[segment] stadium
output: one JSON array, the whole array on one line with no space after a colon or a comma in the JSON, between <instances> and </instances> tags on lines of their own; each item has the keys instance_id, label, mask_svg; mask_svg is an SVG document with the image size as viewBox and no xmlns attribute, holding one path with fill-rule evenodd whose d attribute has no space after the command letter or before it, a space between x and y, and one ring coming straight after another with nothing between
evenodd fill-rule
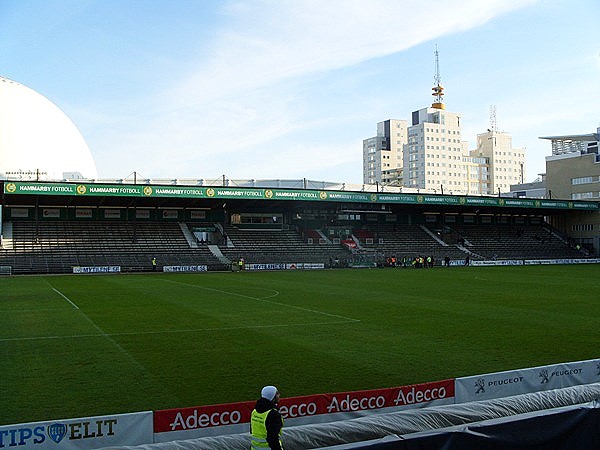
<instances>
[{"instance_id":1,"label":"stadium","mask_svg":"<svg viewBox=\"0 0 600 450\"><path fill-rule=\"evenodd\" d=\"M2 296L3 407L0 413L0 446L86 448L123 447L166 448L173 441L186 448L249 448L248 417L261 386L272 383L280 387L286 424L282 438L285 448L558 448L598 448L600 361L598 357L598 249L581 247L566 225L579 215L598 214L600 202L406 193L392 187L343 185L313 180L235 180L226 178L189 180L98 179L88 149L72 123L44 97L17 83L2 78L0 185L0 289Z\"/></svg>"}]
</instances>

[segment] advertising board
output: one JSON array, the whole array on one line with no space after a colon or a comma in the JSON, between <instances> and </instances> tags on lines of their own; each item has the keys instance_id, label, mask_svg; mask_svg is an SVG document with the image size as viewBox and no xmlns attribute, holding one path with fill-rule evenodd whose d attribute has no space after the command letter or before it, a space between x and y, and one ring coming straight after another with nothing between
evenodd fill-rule
<instances>
[{"instance_id":1,"label":"advertising board","mask_svg":"<svg viewBox=\"0 0 600 450\"><path fill-rule=\"evenodd\" d=\"M27 423L15 425L0 426L0 448L18 448L24 450L87 450L111 446L137 445L153 443L152 411L137 413L51 421Z\"/></svg>"},{"instance_id":2,"label":"advertising board","mask_svg":"<svg viewBox=\"0 0 600 450\"><path fill-rule=\"evenodd\" d=\"M455 395L456 403L485 400L555 389L600 382L600 359L589 360L529 368L488 374L457 378Z\"/></svg>"},{"instance_id":3,"label":"advertising board","mask_svg":"<svg viewBox=\"0 0 600 450\"><path fill-rule=\"evenodd\" d=\"M74 274L79 274L100 273L121 273L121 266L74 266L72 269Z\"/></svg>"},{"instance_id":4,"label":"advertising board","mask_svg":"<svg viewBox=\"0 0 600 450\"><path fill-rule=\"evenodd\" d=\"M325 394L286 398L281 399L279 409L287 426L329 422L354 418L376 413L383 413L413 408L454 403L454 380L449 380L383 389ZM250 417L256 401L156 411L154 417L155 442L166 442L174 440L248 432Z\"/></svg>"},{"instance_id":5,"label":"advertising board","mask_svg":"<svg viewBox=\"0 0 600 450\"><path fill-rule=\"evenodd\" d=\"M163 266L163 271L166 272L204 272L208 271L208 265L179 265L177 266Z\"/></svg>"}]
</instances>

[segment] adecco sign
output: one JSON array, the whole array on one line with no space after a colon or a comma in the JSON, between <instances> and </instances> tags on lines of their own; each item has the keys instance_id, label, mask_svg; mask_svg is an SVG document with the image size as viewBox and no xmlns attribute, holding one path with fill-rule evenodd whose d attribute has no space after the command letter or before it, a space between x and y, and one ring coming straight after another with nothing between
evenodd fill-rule
<instances>
[{"instance_id":1,"label":"adecco sign","mask_svg":"<svg viewBox=\"0 0 600 450\"><path fill-rule=\"evenodd\" d=\"M188 439L199 437L240 433L248 430L248 425L255 401L226 404L203 406L156 411L154 413L154 442L167 442L179 439Z\"/></svg>"},{"instance_id":2,"label":"adecco sign","mask_svg":"<svg viewBox=\"0 0 600 450\"><path fill-rule=\"evenodd\" d=\"M375 413L391 412L403 409L454 403L454 380L449 380L385 389L314 395L281 399L279 408L288 426L328 422L353 418ZM252 401L231 404L204 406L192 408L165 410L154 412L154 442L166 442L174 440L245 432L249 430L250 416L256 402Z\"/></svg>"}]
</instances>

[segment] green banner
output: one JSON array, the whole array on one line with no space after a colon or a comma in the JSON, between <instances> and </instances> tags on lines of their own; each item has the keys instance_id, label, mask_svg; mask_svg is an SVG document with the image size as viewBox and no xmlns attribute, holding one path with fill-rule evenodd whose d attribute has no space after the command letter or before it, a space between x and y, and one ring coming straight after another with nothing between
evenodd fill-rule
<instances>
[{"instance_id":1,"label":"green banner","mask_svg":"<svg viewBox=\"0 0 600 450\"><path fill-rule=\"evenodd\" d=\"M417 196L416 194L373 194L377 197L377 201L385 203L418 203Z\"/></svg>"},{"instance_id":2,"label":"green banner","mask_svg":"<svg viewBox=\"0 0 600 450\"><path fill-rule=\"evenodd\" d=\"M33 183L11 182L4 182L4 194L34 194L57 195L72 195L76 193L76 185L72 184L65 184Z\"/></svg>"},{"instance_id":3,"label":"green banner","mask_svg":"<svg viewBox=\"0 0 600 450\"><path fill-rule=\"evenodd\" d=\"M377 193L308 190L220 187L133 185L118 185L84 183L80 184L72 183L4 182L4 194L11 195L27 194L42 195L146 197L238 199L287 200L394 204L451 205L533 208L572 209L598 210L600 203L594 202L509 198L495 197L458 196L423 194Z\"/></svg>"}]
</instances>

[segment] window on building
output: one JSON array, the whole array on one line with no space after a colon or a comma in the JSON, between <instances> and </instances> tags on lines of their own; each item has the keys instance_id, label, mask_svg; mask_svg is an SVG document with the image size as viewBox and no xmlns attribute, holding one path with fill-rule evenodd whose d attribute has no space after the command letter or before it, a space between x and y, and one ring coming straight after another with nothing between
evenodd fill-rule
<instances>
[{"instance_id":1,"label":"window on building","mask_svg":"<svg viewBox=\"0 0 600 450\"><path fill-rule=\"evenodd\" d=\"M581 193L573 193L572 195L572 199L575 200L581 200L595 198L599 198L600 196L600 192L585 192Z\"/></svg>"},{"instance_id":2,"label":"window on building","mask_svg":"<svg viewBox=\"0 0 600 450\"><path fill-rule=\"evenodd\" d=\"M570 181L572 181L572 185L586 184L596 182L598 181L598 177L591 176L587 176L587 177L574 178Z\"/></svg>"}]
</instances>

